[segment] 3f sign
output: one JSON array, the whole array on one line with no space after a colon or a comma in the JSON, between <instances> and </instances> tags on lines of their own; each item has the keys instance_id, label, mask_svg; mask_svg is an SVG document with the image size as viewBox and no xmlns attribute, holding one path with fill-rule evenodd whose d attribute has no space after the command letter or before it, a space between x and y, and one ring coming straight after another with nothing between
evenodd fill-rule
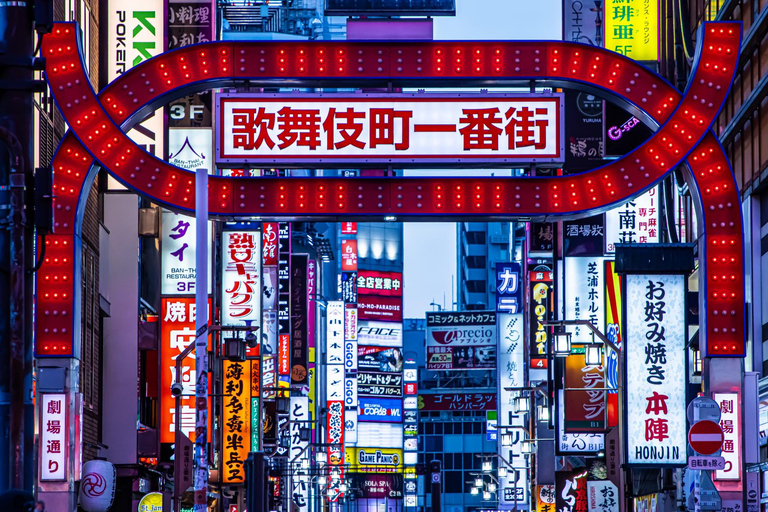
<instances>
[{"instance_id":1,"label":"3f sign","mask_svg":"<svg viewBox=\"0 0 768 512\"><path fill-rule=\"evenodd\" d=\"M181 104L177 104L170 107L170 117L175 120L182 120L187 117L186 108L184 108L188 105ZM204 111L204 105L189 105L189 113L188 117L190 120L195 119L198 115L202 118Z\"/></svg>"}]
</instances>

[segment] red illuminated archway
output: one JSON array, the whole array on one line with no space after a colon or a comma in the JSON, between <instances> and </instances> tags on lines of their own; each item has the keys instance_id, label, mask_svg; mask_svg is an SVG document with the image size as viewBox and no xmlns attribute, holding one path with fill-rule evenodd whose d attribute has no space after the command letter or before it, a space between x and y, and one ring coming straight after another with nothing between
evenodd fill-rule
<instances>
[{"instance_id":1,"label":"red illuminated archway","mask_svg":"<svg viewBox=\"0 0 768 512\"><path fill-rule=\"evenodd\" d=\"M96 162L133 190L171 208L194 209L194 175L150 155L130 141L124 132L143 113L177 97L208 88L249 84L337 87L388 83L402 85L502 84L538 81L556 85L566 83L612 95L661 127L637 150L605 166L582 174L552 178L242 178L210 177L209 214L225 218L239 216L334 217L338 216L457 217L484 216L537 218L597 212L643 193L681 163L688 162L690 187L697 195L705 242L699 253L704 271L709 263L716 263L717 272L707 272L701 288L706 304L702 325L709 356L744 356L743 237L739 194L728 162L710 127L728 93L738 59L740 24L719 22L704 24L694 72L684 97L664 80L635 62L600 48L564 42L442 42L416 43L294 42L219 42L185 47L162 54L126 72L97 96L91 88L80 58L74 24L58 24L43 42L48 81L70 129L54 158L55 234L47 238L48 254L38 275L37 356L72 355L76 287L74 277L79 268L78 213L85 200L82 193Z\"/></svg>"}]
</instances>

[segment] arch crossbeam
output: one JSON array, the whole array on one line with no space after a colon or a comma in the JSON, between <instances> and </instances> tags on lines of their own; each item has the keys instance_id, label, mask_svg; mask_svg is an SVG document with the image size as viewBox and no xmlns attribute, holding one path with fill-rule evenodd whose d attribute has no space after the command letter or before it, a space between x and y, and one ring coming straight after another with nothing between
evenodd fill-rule
<instances>
[{"instance_id":1,"label":"arch crossbeam","mask_svg":"<svg viewBox=\"0 0 768 512\"><path fill-rule=\"evenodd\" d=\"M79 202L92 165L98 163L130 188L174 209L194 209L194 175L160 160L133 144L124 132L142 114L168 100L203 88L254 84L347 85L386 81L398 85L445 85L452 82L507 83L536 80L554 84L569 83L615 96L661 127L645 144L618 161L582 174L552 178L485 178L287 179L211 177L209 210L213 216L305 217L334 216L541 217L575 215L586 211L597 212L641 194L688 158L692 188L698 191L706 239L707 262L717 260L718 273L707 273L705 287L709 304L705 322L709 355L743 355L743 259L740 202L730 167L715 137L707 133L727 95L738 58L740 24L719 22L706 24L701 34L694 75L684 96L659 77L633 61L600 48L562 42L294 43L218 42L182 48L158 56L128 71L97 96L92 90L77 50L75 25L59 23L43 42L48 79L57 101L71 128L55 156L55 235L47 241L50 251L39 277L55 306L38 307L38 318L57 326L38 337L38 355L71 354L72 342L63 330L71 327L76 287L52 276L74 275L77 266L71 251L77 240ZM57 313L62 306L70 317L65 320Z\"/></svg>"}]
</instances>

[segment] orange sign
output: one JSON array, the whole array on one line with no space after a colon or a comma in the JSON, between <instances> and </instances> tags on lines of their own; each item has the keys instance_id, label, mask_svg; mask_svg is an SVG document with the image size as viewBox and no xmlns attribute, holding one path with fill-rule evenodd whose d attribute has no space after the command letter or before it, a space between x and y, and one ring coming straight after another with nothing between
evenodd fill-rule
<instances>
[{"instance_id":1,"label":"orange sign","mask_svg":"<svg viewBox=\"0 0 768 512\"><path fill-rule=\"evenodd\" d=\"M225 360L223 364L223 396L222 433L222 482L228 484L245 483L245 472L244 463L247 457L251 442L250 432L251 428L251 384L247 381L251 380L251 361L242 362Z\"/></svg>"},{"instance_id":2,"label":"orange sign","mask_svg":"<svg viewBox=\"0 0 768 512\"><path fill-rule=\"evenodd\" d=\"M160 443L174 443L176 424L175 399L171 393L171 386L175 381L175 359L187 346L195 342L195 329L196 311L195 300L193 296L185 297L163 297L161 301L161 335L160 358L161 371L160 388L160 420ZM181 382L183 387L180 412L180 430L194 442L195 438L195 397L196 363L194 349L183 361L181 368ZM208 435L210 443L212 414L208 413L209 422ZM210 396L212 378L208 378ZM209 335L209 351L211 347L211 339ZM209 411L211 410L211 402L209 397Z\"/></svg>"}]
</instances>

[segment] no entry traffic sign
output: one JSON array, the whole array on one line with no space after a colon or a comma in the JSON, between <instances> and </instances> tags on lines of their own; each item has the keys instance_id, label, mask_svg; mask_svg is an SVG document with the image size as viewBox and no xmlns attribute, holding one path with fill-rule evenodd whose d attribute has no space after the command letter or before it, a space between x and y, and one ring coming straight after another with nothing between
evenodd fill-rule
<instances>
[{"instance_id":1,"label":"no entry traffic sign","mask_svg":"<svg viewBox=\"0 0 768 512\"><path fill-rule=\"evenodd\" d=\"M700 454L707 455L712 454L721 449L724 438L722 429L717 423L707 420L703 420L696 423L690 428L688 436L688 441L692 449Z\"/></svg>"}]
</instances>

